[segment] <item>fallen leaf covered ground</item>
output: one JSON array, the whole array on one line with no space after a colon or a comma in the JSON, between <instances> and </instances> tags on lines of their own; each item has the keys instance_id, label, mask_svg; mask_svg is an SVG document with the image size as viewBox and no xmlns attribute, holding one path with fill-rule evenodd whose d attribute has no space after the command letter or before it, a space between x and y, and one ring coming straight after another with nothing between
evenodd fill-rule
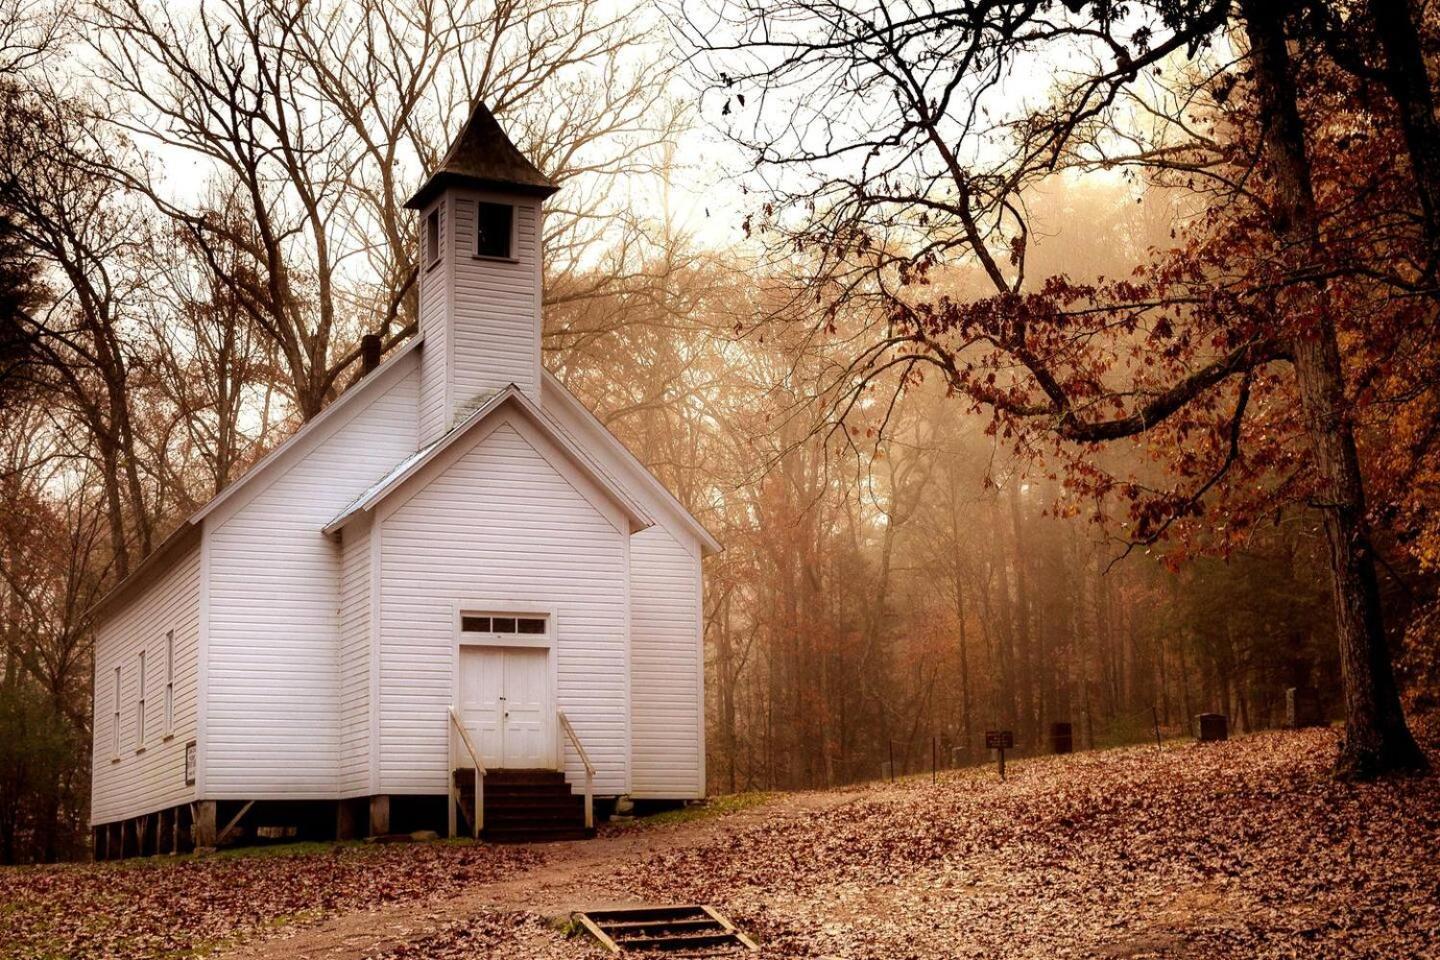
<instances>
[{"instance_id":1,"label":"fallen leaf covered ground","mask_svg":"<svg viewBox=\"0 0 1440 960\"><path fill-rule=\"evenodd\" d=\"M717 905L761 940L765 958L1059 958L1440 957L1440 774L1353 786L1330 779L1335 731L1259 734L1216 745L1170 744L1016 762L1003 784L989 768L849 790L804 807L783 796L715 820L671 823L615 849L615 858L574 868L563 894L651 902L700 901ZM373 900L431 897L404 919L402 941L371 949L352 946L355 939L267 941L258 948L266 956L543 960L600 956L584 938L569 938L551 922L555 877L582 848L593 854L615 839L530 851L444 845L385 849L374 872L277 858L171 864L150 870L106 866L13 871L0 877L0 954L16 955L6 928L18 923L21 944L72 942L76 956L152 957L169 943L156 931L180 926L198 943L250 935L285 913L356 911L353 927L368 925ZM48 909L68 917L44 939L25 941ZM500 867L508 876L503 897L486 894ZM1421 726L1438 765L1434 723ZM144 872L168 877L159 885L130 879Z\"/></svg>"},{"instance_id":2,"label":"fallen leaf covered ground","mask_svg":"<svg viewBox=\"0 0 1440 960\"><path fill-rule=\"evenodd\" d=\"M428 901L542 862L542 850L457 843L368 845L338 845L305 852L276 851L236 856L162 858L84 865L0 869L0 958L75 960L184 956L274 932L284 925L395 901Z\"/></svg>"},{"instance_id":3,"label":"fallen leaf covered ground","mask_svg":"<svg viewBox=\"0 0 1440 960\"><path fill-rule=\"evenodd\" d=\"M1225 744L1138 748L1029 762L1002 785L972 771L943 783L872 789L864 798L803 823L751 829L727 846L656 855L626 873L637 896L721 902L762 937L773 956L796 957L1440 957L1440 779L1434 776L1360 785L1336 784L1328 775L1336 734L1321 730L1253 736Z\"/></svg>"},{"instance_id":4,"label":"fallen leaf covered ground","mask_svg":"<svg viewBox=\"0 0 1440 960\"><path fill-rule=\"evenodd\" d=\"M625 888L639 902L699 901L719 905L763 942L763 956L779 958L1196 958L1309 957L1440 958L1440 775L1370 784L1339 784L1329 777L1337 736L1329 729L1247 736L1224 744L1166 744L1013 764L1004 784L988 769L859 790L852 801L806 817L746 826L710 843L618 864L606 886ZM588 955L587 947L565 954L554 933L531 915L508 928L486 913L432 934L385 957L548 957ZM1434 746L1434 725L1421 731Z\"/></svg>"}]
</instances>

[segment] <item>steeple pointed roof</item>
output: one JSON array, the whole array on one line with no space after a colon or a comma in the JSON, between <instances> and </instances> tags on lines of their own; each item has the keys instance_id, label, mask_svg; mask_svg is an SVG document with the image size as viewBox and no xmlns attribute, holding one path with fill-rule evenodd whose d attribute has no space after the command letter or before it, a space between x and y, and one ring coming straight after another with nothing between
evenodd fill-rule
<instances>
[{"instance_id":1,"label":"steeple pointed roof","mask_svg":"<svg viewBox=\"0 0 1440 960\"><path fill-rule=\"evenodd\" d=\"M408 209L421 209L441 190L453 186L492 189L544 197L552 194L560 188L536 168L513 144L485 104L477 101L472 113L448 152L435 170L405 205Z\"/></svg>"}]
</instances>

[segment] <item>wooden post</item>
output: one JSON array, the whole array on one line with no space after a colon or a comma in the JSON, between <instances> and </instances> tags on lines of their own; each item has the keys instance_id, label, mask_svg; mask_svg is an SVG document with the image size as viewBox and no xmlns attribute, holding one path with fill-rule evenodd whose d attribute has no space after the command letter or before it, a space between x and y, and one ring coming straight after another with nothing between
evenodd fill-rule
<instances>
[{"instance_id":1,"label":"wooden post","mask_svg":"<svg viewBox=\"0 0 1440 960\"><path fill-rule=\"evenodd\" d=\"M893 746L893 739L887 741L889 772L889 781L893 784L895 777Z\"/></svg>"},{"instance_id":2,"label":"wooden post","mask_svg":"<svg viewBox=\"0 0 1440 960\"><path fill-rule=\"evenodd\" d=\"M181 835L180 830L181 808L177 806L171 810L171 822L172 832L171 847L170 851L172 855L179 855L181 851Z\"/></svg>"},{"instance_id":3,"label":"wooden post","mask_svg":"<svg viewBox=\"0 0 1440 960\"><path fill-rule=\"evenodd\" d=\"M354 806L349 800L341 800L337 802L336 840L352 840L357 838L358 833Z\"/></svg>"},{"instance_id":4,"label":"wooden post","mask_svg":"<svg viewBox=\"0 0 1440 960\"><path fill-rule=\"evenodd\" d=\"M474 787L474 815L472 821L472 838L478 840L483 828L484 806L483 777L480 769L477 767L473 769ZM591 796L587 791L586 799L587 819L590 815Z\"/></svg>"},{"instance_id":5,"label":"wooden post","mask_svg":"<svg viewBox=\"0 0 1440 960\"><path fill-rule=\"evenodd\" d=\"M390 797L386 795L375 795L370 798L370 813L369 836L380 836L390 833Z\"/></svg>"},{"instance_id":6,"label":"wooden post","mask_svg":"<svg viewBox=\"0 0 1440 960\"><path fill-rule=\"evenodd\" d=\"M1157 708L1152 703L1152 714L1154 725L1154 729L1157 746L1157 749L1163 749Z\"/></svg>"},{"instance_id":7,"label":"wooden post","mask_svg":"<svg viewBox=\"0 0 1440 960\"><path fill-rule=\"evenodd\" d=\"M212 800L197 801L195 807L194 838L196 848L215 847L217 838L217 802Z\"/></svg>"},{"instance_id":8,"label":"wooden post","mask_svg":"<svg viewBox=\"0 0 1440 960\"><path fill-rule=\"evenodd\" d=\"M1005 750L1014 747L1013 731L987 731L985 735L985 747L996 751L1000 780L1005 780Z\"/></svg>"},{"instance_id":9,"label":"wooden post","mask_svg":"<svg viewBox=\"0 0 1440 960\"><path fill-rule=\"evenodd\" d=\"M938 777L937 738L932 735L932 785L936 783Z\"/></svg>"}]
</instances>

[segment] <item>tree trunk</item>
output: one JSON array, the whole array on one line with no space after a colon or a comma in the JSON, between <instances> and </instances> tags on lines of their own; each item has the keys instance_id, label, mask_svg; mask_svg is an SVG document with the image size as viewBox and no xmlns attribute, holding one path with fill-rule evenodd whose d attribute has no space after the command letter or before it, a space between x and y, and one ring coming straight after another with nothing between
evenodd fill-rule
<instances>
[{"instance_id":1,"label":"tree trunk","mask_svg":"<svg viewBox=\"0 0 1440 960\"><path fill-rule=\"evenodd\" d=\"M1169 634L1169 630L1161 630L1156 633L1151 642L1151 646L1155 653L1157 675L1155 681L1158 685L1158 694L1159 704L1164 723L1168 726L1171 722L1171 712L1169 678L1167 674L1167 649L1166 638ZM1132 624L1134 615L1132 612Z\"/></svg>"},{"instance_id":2,"label":"tree trunk","mask_svg":"<svg viewBox=\"0 0 1440 960\"><path fill-rule=\"evenodd\" d=\"M1420 38L1409 0L1370 0L1369 7L1384 56L1384 80L1386 88L1396 103L1421 207L1432 266L1440 248L1440 124L1436 121L1434 99Z\"/></svg>"},{"instance_id":3,"label":"tree trunk","mask_svg":"<svg viewBox=\"0 0 1440 960\"><path fill-rule=\"evenodd\" d=\"M1013 729L1016 715L1012 662L1013 658L1014 614L1010 588L1008 567L1009 559L1001 545L994 562L997 576L996 591L997 600L996 659L996 668L993 672L995 692L995 706L1001 729Z\"/></svg>"},{"instance_id":4,"label":"tree trunk","mask_svg":"<svg viewBox=\"0 0 1440 960\"><path fill-rule=\"evenodd\" d=\"M1318 497L1327 537L1346 707L1346 728L1336 775L1364 779L1391 771L1422 769L1426 763L1405 723L1385 638L1373 549L1367 528L1365 497L1352 428L1345 409L1344 378L1334 320L1323 285L1309 284L1297 287L1296 314L1313 318L1313 328L1294 336L1292 353L1316 474L1321 482ZM1318 226L1302 121L1298 111L1284 29L1284 9L1264 0L1241 0L1251 49L1252 71L1262 115L1268 118L1262 155L1274 181L1276 232L1290 249L1307 250L1318 240Z\"/></svg>"},{"instance_id":5,"label":"tree trunk","mask_svg":"<svg viewBox=\"0 0 1440 960\"><path fill-rule=\"evenodd\" d=\"M738 680L738 672L734 665L731 607L731 599L729 595L724 598L718 626L717 676L718 682L717 696L721 725L721 740L725 756L728 793L736 793L736 736L735 687Z\"/></svg>"},{"instance_id":6,"label":"tree trunk","mask_svg":"<svg viewBox=\"0 0 1440 960\"><path fill-rule=\"evenodd\" d=\"M971 688L968 655L968 647L969 641L966 627L963 582L959 557L953 558L954 568L954 594L958 633L959 678L960 682L962 740L967 763L971 756L973 729Z\"/></svg>"},{"instance_id":7,"label":"tree trunk","mask_svg":"<svg viewBox=\"0 0 1440 960\"><path fill-rule=\"evenodd\" d=\"M1031 610L1032 606L1028 584L1027 570L1029 546L1020 510L1019 493L1021 482L1017 476L1011 475L1008 493L1008 505L1014 551L1014 570L1013 643L1008 681L1016 707L1016 718L1006 729L1020 728L1020 738L1033 743L1031 721L1035 714L1035 686L1037 682L1033 650L1034 637L1044 624L1032 624Z\"/></svg>"},{"instance_id":8,"label":"tree trunk","mask_svg":"<svg viewBox=\"0 0 1440 960\"><path fill-rule=\"evenodd\" d=\"M120 481L120 470L118 462L118 454L106 433L96 431L95 435L97 439L102 461L102 480L104 487L107 520L109 528L117 581L126 577L130 570L130 558L125 529L125 513Z\"/></svg>"}]
</instances>

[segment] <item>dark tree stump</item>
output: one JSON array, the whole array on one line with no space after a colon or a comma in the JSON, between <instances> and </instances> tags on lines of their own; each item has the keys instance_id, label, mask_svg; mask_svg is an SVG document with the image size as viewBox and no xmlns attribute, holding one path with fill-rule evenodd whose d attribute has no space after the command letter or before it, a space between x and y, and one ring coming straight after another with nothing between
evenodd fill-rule
<instances>
[{"instance_id":1,"label":"dark tree stump","mask_svg":"<svg viewBox=\"0 0 1440 960\"><path fill-rule=\"evenodd\" d=\"M1198 738L1201 742L1224 741L1228 739L1228 723L1226 715L1215 713L1205 713L1197 716Z\"/></svg>"},{"instance_id":2,"label":"dark tree stump","mask_svg":"<svg viewBox=\"0 0 1440 960\"><path fill-rule=\"evenodd\" d=\"M1286 727L1293 729L1326 725L1318 691L1311 687L1293 687L1286 690Z\"/></svg>"}]
</instances>

